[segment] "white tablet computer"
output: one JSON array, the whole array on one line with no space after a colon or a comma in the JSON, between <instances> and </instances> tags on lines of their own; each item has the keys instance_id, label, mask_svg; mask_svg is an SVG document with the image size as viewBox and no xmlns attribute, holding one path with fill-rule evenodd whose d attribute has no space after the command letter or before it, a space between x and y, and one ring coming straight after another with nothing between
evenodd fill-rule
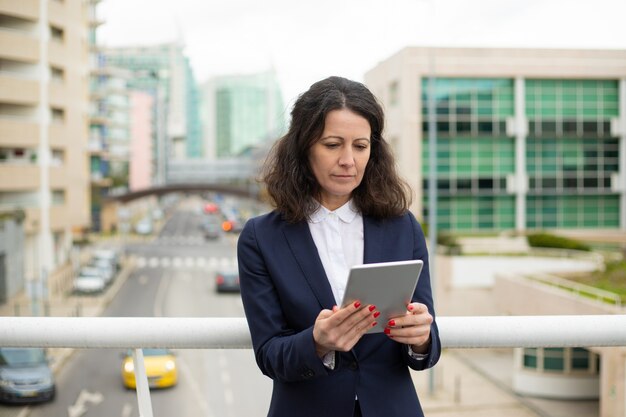
<instances>
[{"instance_id":1,"label":"white tablet computer","mask_svg":"<svg viewBox=\"0 0 626 417\"><path fill-rule=\"evenodd\" d=\"M343 306L358 300L364 305L374 304L381 314L378 318L378 324L370 329L369 334L383 331L389 319L406 313L406 306L410 302L418 281L424 262L420 260L403 261L365 264L351 267L343 300L341 304Z\"/></svg>"}]
</instances>

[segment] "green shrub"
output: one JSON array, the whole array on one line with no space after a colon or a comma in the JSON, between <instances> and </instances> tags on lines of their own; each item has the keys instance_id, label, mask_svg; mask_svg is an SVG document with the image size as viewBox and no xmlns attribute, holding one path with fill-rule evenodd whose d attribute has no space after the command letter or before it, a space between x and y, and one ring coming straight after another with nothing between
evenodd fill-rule
<instances>
[{"instance_id":1,"label":"green shrub","mask_svg":"<svg viewBox=\"0 0 626 417\"><path fill-rule=\"evenodd\" d=\"M535 233L527 235L528 244L532 247L552 248L576 250L587 251L591 251L591 248L587 245L577 240L545 233Z\"/></svg>"}]
</instances>

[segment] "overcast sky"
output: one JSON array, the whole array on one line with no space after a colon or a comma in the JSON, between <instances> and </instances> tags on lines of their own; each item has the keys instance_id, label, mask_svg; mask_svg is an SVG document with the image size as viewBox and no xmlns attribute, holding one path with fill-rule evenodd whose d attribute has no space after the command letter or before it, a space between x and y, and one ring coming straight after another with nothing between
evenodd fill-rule
<instances>
[{"instance_id":1,"label":"overcast sky","mask_svg":"<svg viewBox=\"0 0 626 417\"><path fill-rule=\"evenodd\" d=\"M266 70L273 66L278 74L286 105L290 105L298 94L307 89L313 82L331 75L339 75L361 81L368 70L406 46L560 47L567 48L626 48L626 0L362 0L104 0L98 7L99 16L107 22L99 28L99 41L106 46L153 44L182 39L197 79L202 83L212 75L253 73Z\"/></svg>"}]
</instances>

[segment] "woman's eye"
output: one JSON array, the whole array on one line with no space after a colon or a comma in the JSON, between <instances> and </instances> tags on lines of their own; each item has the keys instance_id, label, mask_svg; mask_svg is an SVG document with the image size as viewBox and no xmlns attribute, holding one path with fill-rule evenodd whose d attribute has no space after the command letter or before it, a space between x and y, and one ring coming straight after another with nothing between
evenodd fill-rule
<instances>
[{"instance_id":1,"label":"woman's eye","mask_svg":"<svg viewBox=\"0 0 626 417\"><path fill-rule=\"evenodd\" d=\"M336 148L340 145L337 143L327 143L324 145L328 148Z\"/></svg>"}]
</instances>

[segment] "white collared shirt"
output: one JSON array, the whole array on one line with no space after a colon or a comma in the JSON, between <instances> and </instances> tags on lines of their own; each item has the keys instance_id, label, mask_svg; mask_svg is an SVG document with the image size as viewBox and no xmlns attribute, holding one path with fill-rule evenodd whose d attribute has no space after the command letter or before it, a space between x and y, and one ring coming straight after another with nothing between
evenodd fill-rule
<instances>
[{"instance_id":1,"label":"white collared shirt","mask_svg":"<svg viewBox=\"0 0 626 417\"><path fill-rule=\"evenodd\" d=\"M336 304L339 305L343 298L350 268L355 265L363 264L364 243L363 218L351 200L332 212L321 205L310 217L308 223L311 234L318 251L321 261L331 286Z\"/></svg>"},{"instance_id":2,"label":"white collared shirt","mask_svg":"<svg viewBox=\"0 0 626 417\"><path fill-rule=\"evenodd\" d=\"M355 265L361 265L364 261L364 239L363 218L361 214L357 212L352 200L332 212L321 205L310 217L308 221L309 228L328 279L336 302L339 307L344 295L350 268ZM324 365L331 370L335 368L335 352L331 351L322 358ZM418 360L424 360L429 355L412 352L411 346L407 346L409 355Z\"/></svg>"}]
</instances>

